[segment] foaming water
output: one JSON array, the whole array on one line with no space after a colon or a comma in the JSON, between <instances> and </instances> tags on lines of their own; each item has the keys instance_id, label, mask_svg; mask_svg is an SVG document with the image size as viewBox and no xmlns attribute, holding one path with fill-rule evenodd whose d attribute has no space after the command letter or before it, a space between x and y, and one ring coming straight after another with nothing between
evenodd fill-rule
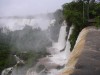
<instances>
[{"instance_id":1,"label":"foaming water","mask_svg":"<svg viewBox=\"0 0 100 75\"><path fill-rule=\"evenodd\" d=\"M45 66L45 68L41 71L38 73L34 70L33 71L29 71L30 69L27 71L30 72L25 75L58 75L67 62L68 60L68 58L70 54L70 44L68 39L69 39L70 35L72 32L73 27L71 27L69 33L67 41L66 43L66 39L65 39L67 35L66 28L67 27L64 21L63 23L60 30L58 41L57 43L53 43L52 47L47 48L47 52L48 52L52 55L49 55L43 58L39 59L39 62L40 64Z\"/></svg>"},{"instance_id":2,"label":"foaming water","mask_svg":"<svg viewBox=\"0 0 100 75\"><path fill-rule=\"evenodd\" d=\"M66 25L65 21L64 21L60 29L58 41L57 43L53 43L52 46L52 47L47 48L47 52L51 54L49 55L48 55L45 57L39 59L37 63L34 67L30 68L27 70L26 69L26 74L24 75L58 75L62 69L64 67L65 67L66 62L67 63L69 55L70 55L70 45L69 40L68 40L72 31L73 27L71 27L69 33L67 41L66 41L65 37L66 39L67 34L66 29L67 25ZM41 66L41 65L45 67L41 70L39 71L38 72L39 66ZM13 71L13 74L15 72L16 74L17 71Z\"/></svg>"},{"instance_id":3,"label":"foaming water","mask_svg":"<svg viewBox=\"0 0 100 75\"><path fill-rule=\"evenodd\" d=\"M2 71L1 75L21 75L25 74L26 68L24 67L17 68L18 63L19 64L23 64L24 65L25 64L23 60L21 60L18 56L14 55L15 59L16 59L16 63L13 67L7 68Z\"/></svg>"},{"instance_id":4,"label":"foaming water","mask_svg":"<svg viewBox=\"0 0 100 75\"><path fill-rule=\"evenodd\" d=\"M70 52L70 47L71 47L69 39L71 34L72 34L72 31L74 27L72 26L71 25L68 37L66 44L65 53L67 54L65 54L67 59L66 62L67 63L69 58Z\"/></svg>"},{"instance_id":5,"label":"foaming water","mask_svg":"<svg viewBox=\"0 0 100 75\"><path fill-rule=\"evenodd\" d=\"M65 47L66 41L65 36L66 38L66 26L61 26L60 32L58 40L58 42L53 44L53 47L59 49L57 50L61 50Z\"/></svg>"}]
</instances>

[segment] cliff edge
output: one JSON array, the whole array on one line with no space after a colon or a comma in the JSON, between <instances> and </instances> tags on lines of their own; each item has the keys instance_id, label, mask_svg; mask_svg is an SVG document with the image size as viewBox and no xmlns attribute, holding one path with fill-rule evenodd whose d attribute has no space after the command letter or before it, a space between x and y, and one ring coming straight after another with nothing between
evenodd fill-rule
<instances>
[{"instance_id":1,"label":"cliff edge","mask_svg":"<svg viewBox=\"0 0 100 75\"><path fill-rule=\"evenodd\" d=\"M84 28L80 33L77 39L76 43L72 52L69 59L68 64L67 62L66 66L60 74L61 75L100 75L100 29L96 29L95 27L86 27L88 28Z\"/></svg>"}]
</instances>

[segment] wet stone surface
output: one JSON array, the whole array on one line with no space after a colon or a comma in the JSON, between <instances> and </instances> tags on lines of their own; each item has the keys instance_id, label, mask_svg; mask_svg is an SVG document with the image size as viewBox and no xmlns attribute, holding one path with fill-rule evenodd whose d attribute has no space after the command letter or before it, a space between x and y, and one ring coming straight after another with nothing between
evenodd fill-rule
<instances>
[{"instance_id":1,"label":"wet stone surface","mask_svg":"<svg viewBox=\"0 0 100 75\"><path fill-rule=\"evenodd\" d=\"M96 31L92 32L89 32L87 35L85 45L82 53L80 57L79 56L79 61L78 59L76 66L75 64L75 69L73 73L70 75L100 75L100 31Z\"/></svg>"}]
</instances>

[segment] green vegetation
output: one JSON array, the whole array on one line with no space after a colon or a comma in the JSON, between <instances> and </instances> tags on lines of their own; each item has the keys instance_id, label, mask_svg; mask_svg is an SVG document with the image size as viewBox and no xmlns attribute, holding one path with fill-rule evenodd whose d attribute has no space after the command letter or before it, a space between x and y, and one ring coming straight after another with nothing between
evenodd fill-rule
<instances>
[{"instance_id":1,"label":"green vegetation","mask_svg":"<svg viewBox=\"0 0 100 75\"><path fill-rule=\"evenodd\" d=\"M42 31L40 28L36 29L31 29L33 28L29 26L25 26L23 30L18 30L11 33L12 35L11 41L12 49L14 52L16 50L21 52L22 51L27 51L32 50L38 52L39 51L43 51L43 47L44 48L50 45L51 43L48 36L46 34L48 33L46 31Z\"/></svg>"},{"instance_id":2,"label":"green vegetation","mask_svg":"<svg viewBox=\"0 0 100 75\"><path fill-rule=\"evenodd\" d=\"M51 39L52 39L57 42L58 40L60 28L64 19L63 16L62 10L58 9L57 11L53 13L54 17L53 19L55 19L55 21L54 25L52 25L47 29L50 30Z\"/></svg>"},{"instance_id":3,"label":"green vegetation","mask_svg":"<svg viewBox=\"0 0 100 75\"><path fill-rule=\"evenodd\" d=\"M1 27L0 32L0 74L3 69L7 68L16 64L16 61L13 55L15 54L25 61L25 64L30 67L34 65L38 60L36 60L47 55L46 51L46 47L51 45L51 42L48 36L46 35L47 31L42 31L40 28L36 29L33 30L32 27L28 26L27 26L22 30L10 31L7 33L3 33L2 30L3 30ZM53 26L51 26L47 29L51 30L49 31L51 34L51 38L55 41L57 41L57 36L58 38L60 28L63 21L65 19L69 28L68 29L73 25L74 28L72 33L69 39L71 44L71 50L72 50L75 44L75 43L80 31L84 28L90 25L94 25L89 22L90 19L93 19L95 24L94 24L98 29L100 26L100 3L93 0L79 0L68 3L67 3L63 5L63 10L58 10L54 13L54 19L56 20ZM44 66L40 66L41 68ZM63 14L62 12L63 11Z\"/></svg>"},{"instance_id":4,"label":"green vegetation","mask_svg":"<svg viewBox=\"0 0 100 75\"><path fill-rule=\"evenodd\" d=\"M97 16L95 19L96 23L96 27L99 28L100 28L100 16Z\"/></svg>"},{"instance_id":5,"label":"green vegetation","mask_svg":"<svg viewBox=\"0 0 100 75\"><path fill-rule=\"evenodd\" d=\"M72 24L74 27L74 28L69 40L70 40L71 46L71 50L72 50L75 44L75 43L80 31L84 28L90 25L93 25L89 23L89 20L92 19L96 18L96 22L95 20L96 24L94 24L98 27L100 27L100 17L96 17L99 16L100 16L99 12L100 14L100 3L98 2L93 1L95 0L78 0L76 1L72 1L71 3L67 3L63 5L63 11L64 17L66 21L68 26L70 27Z\"/></svg>"},{"instance_id":6,"label":"green vegetation","mask_svg":"<svg viewBox=\"0 0 100 75\"><path fill-rule=\"evenodd\" d=\"M9 31L6 33L3 32L3 28L0 28L0 73L1 73L3 69L11 67L15 65L16 64L16 60L14 56L15 55L16 55L20 58L25 61L25 66L30 67L35 65L39 58L46 56L48 53L46 51L46 47L51 45L51 43L47 35L46 36L46 31L42 31L40 28L36 29L31 29L33 28L29 26L25 26L23 30ZM23 65L19 65L17 66L21 66Z\"/></svg>"},{"instance_id":7,"label":"green vegetation","mask_svg":"<svg viewBox=\"0 0 100 75\"><path fill-rule=\"evenodd\" d=\"M30 51L30 50L24 53L25 52L16 52L16 55L20 57L19 58L23 59L25 63L25 66L30 67L34 66L38 61L38 59L46 56L47 55L49 54L45 51L45 49L42 50L44 51L37 51L39 52L34 51Z\"/></svg>"},{"instance_id":8,"label":"green vegetation","mask_svg":"<svg viewBox=\"0 0 100 75\"><path fill-rule=\"evenodd\" d=\"M39 58L43 57L48 54L46 51L46 47L51 45L51 43L47 35L46 36L46 31L42 31L40 28L36 29L31 29L33 28L29 26L25 26L23 30L20 30L12 32L11 44L12 48L11 46L12 50L12 53L15 54L25 61L26 66L31 67L35 65Z\"/></svg>"},{"instance_id":9,"label":"green vegetation","mask_svg":"<svg viewBox=\"0 0 100 75\"><path fill-rule=\"evenodd\" d=\"M10 47L9 43L10 39L8 35L2 33L2 28L0 28L0 74L2 70L3 69L11 65L8 64L8 58L9 60L8 56L10 55Z\"/></svg>"}]
</instances>

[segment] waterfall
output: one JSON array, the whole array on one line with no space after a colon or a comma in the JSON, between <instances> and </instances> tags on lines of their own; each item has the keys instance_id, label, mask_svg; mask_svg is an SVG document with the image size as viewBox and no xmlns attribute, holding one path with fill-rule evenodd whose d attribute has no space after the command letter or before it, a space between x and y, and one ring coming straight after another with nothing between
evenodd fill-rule
<instances>
[{"instance_id":1,"label":"waterfall","mask_svg":"<svg viewBox=\"0 0 100 75\"><path fill-rule=\"evenodd\" d=\"M61 26L59 35L58 42L53 44L54 48L55 48L59 50L60 50L64 49L66 42L66 38L65 40L66 36L66 27L65 20L62 24L62 26Z\"/></svg>"},{"instance_id":2,"label":"waterfall","mask_svg":"<svg viewBox=\"0 0 100 75\"><path fill-rule=\"evenodd\" d=\"M70 52L70 47L71 47L69 39L71 34L72 34L72 31L74 27L72 26L71 25L69 32L69 33L66 44L65 52L66 54L65 53L66 57L66 60L67 58L66 63L67 63L69 58Z\"/></svg>"},{"instance_id":3,"label":"waterfall","mask_svg":"<svg viewBox=\"0 0 100 75\"><path fill-rule=\"evenodd\" d=\"M37 63L34 67L30 68L27 70L24 71L28 72L24 75L55 75L59 74L59 73L63 67L64 67L68 60L68 58L70 54L70 45L69 40L68 40L72 31L73 27L70 28L69 35L67 35L66 29L67 25L66 26L65 20L62 24L62 25L60 29L59 35L58 42L53 42L52 47L47 48L47 52L51 55L48 55L45 57L39 59ZM14 67L9 68L5 69L2 73L2 75L9 75L7 74L3 74L7 72L9 71L9 72L13 70L12 74L14 75L18 75L14 73L18 72L17 71L21 72L17 74L20 75L21 75L23 71L19 71L19 70L23 70L25 69L21 69L17 70L12 68ZM31 24L29 25L34 24L32 23L36 20L32 19L30 20L24 19L22 20L21 18L21 23L25 24L23 25L27 24ZM24 64L23 60L20 60L16 55L15 57L17 61L18 64L20 62ZM38 71L40 65L43 65L44 67L41 71L37 72L37 69ZM66 42L66 36L69 36L68 37ZM4 72L5 70L6 72ZM25 21L26 20L28 21Z\"/></svg>"},{"instance_id":4,"label":"waterfall","mask_svg":"<svg viewBox=\"0 0 100 75\"><path fill-rule=\"evenodd\" d=\"M38 62L42 65L46 66L45 67L43 70L38 73L34 70L28 69L30 70L28 70L26 75L56 75L60 73L58 72L62 71L60 69L64 67L64 66L67 62L65 61L68 61L68 58L70 54L70 45L69 40L68 40L72 31L73 27L71 27L69 33L68 38L66 43L66 39L65 39L67 35L66 28L67 27L65 23L65 21L64 21L60 29L58 41L57 43L53 43L52 47L47 48L47 51L52 55L49 55L40 59L39 60ZM62 51L60 50L65 49Z\"/></svg>"}]
</instances>

